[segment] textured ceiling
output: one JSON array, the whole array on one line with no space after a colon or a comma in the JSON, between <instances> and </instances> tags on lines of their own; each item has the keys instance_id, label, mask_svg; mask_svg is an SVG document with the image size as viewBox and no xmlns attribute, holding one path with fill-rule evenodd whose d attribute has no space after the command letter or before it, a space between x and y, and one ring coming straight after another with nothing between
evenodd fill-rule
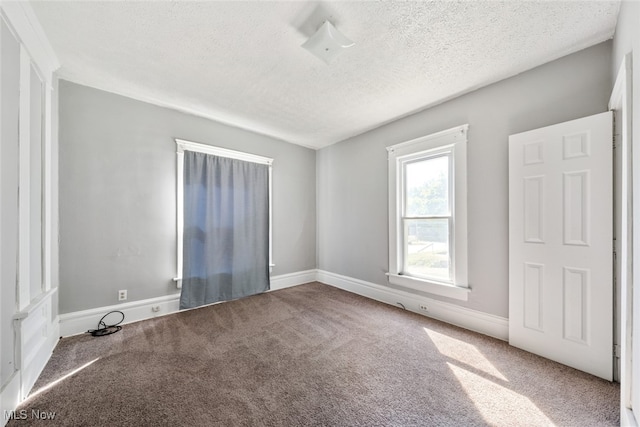
<instances>
[{"instance_id":1,"label":"textured ceiling","mask_svg":"<svg viewBox=\"0 0 640 427\"><path fill-rule=\"evenodd\" d=\"M390 1L298 2L294 1L160 2L31 1L34 9L62 64L59 77L78 83L177 108L308 147L319 148L351 137L442 101L608 39L613 36L620 2L552 1L511 1ZM300 47L326 18L356 44L328 66Z\"/></svg>"}]
</instances>

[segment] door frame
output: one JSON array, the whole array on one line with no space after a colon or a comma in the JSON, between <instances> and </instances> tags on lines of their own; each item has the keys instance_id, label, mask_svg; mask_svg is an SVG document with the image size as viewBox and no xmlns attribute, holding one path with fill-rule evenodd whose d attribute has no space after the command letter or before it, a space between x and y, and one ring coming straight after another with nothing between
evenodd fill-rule
<instances>
[{"instance_id":1,"label":"door frame","mask_svg":"<svg viewBox=\"0 0 640 427\"><path fill-rule=\"evenodd\" d=\"M609 103L609 109L615 111L615 116L621 125L620 140L616 142L615 148L622 151L621 170L619 176L622 185L621 200L615 203L622 209L627 209L622 216L620 243L620 250L615 261L620 264L620 277L617 277L620 293L620 305L614 308L614 326L620 319L620 397L621 425L638 425L635 414L631 407L633 368L632 362L633 346L633 328L634 320L633 291L634 285L632 264L633 254L633 209L631 141L632 115L632 53L627 53L622 60L612 92Z\"/></svg>"}]
</instances>

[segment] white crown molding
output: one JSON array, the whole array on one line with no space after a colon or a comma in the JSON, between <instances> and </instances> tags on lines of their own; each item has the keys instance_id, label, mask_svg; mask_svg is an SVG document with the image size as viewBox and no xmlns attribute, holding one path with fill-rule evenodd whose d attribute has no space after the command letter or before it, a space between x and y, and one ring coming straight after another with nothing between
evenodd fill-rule
<instances>
[{"instance_id":1,"label":"white crown molding","mask_svg":"<svg viewBox=\"0 0 640 427\"><path fill-rule=\"evenodd\" d=\"M9 2L0 2L0 8L31 57L38 66L43 74L45 79L50 82L52 73L59 69L61 65L54 50L49 41L29 2L25 1L11 1Z\"/></svg>"}]
</instances>

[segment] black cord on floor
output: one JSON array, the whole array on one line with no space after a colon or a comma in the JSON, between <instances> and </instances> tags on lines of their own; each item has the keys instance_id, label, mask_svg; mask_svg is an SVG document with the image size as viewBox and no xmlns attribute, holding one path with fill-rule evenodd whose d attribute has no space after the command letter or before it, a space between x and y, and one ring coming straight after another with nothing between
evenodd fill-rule
<instances>
[{"instance_id":1,"label":"black cord on floor","mask_svg":"<svg viewBox=\"0 0 640 427\"><path fill-rule=\"evenodd\" d=\"M96 337L108 335L112 334L121 330L122 326L117 326L124 321L125 316L123 312L116 310L108 313L101 318L98 324L98 328L93 330L86 331L92 335L92 336ZM120 313L122 319L118 322L112 325L107 325L104 321L105 318L112 313Z\"/></svg>"}]
</instances>

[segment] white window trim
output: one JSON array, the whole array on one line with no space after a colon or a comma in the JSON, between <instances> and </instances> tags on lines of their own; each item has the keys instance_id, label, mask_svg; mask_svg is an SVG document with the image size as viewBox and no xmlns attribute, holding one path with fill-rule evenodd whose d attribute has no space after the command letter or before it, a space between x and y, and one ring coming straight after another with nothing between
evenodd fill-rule
<instances>
[{"instance_id":1,"label":"white window trim","mask_svg":"<svg viewBox=\"0 0 640 427\"><path fill-rule=\"evenodd\" d=\"M182 286L183 250L183 213L184 157L184 150L208 154L255 163L268 165L268 175L269 187L268 191L269 205L269 260L270 272L274 267L272 255L272 175L273 159L248 153L222 148L200 143L175 138L177 147L176 156L177 175L176 186L176 200L177 256L176 262L177 270L177 274L174 279L179 290Z\"/></svg>"},{"instance_id":2,"label":"white window trim","mask_svg":"<svg viewBox=\"0 0 640 427\"><path fill-rule=\"evenodd\" d=\"M389 164L389 269L387 275L390 283L402 287L461 300L467 300L470 291L467 273L467 169L466 151L468 123L447 130L409 141L387 147ZM454 222L453 235L453 283L446 283L403 275L403 257L402 206L402 163L421 153L432 151L435 153L447 147L452 147L453 159L453 178L454 198L452 206Z\"/></svg>"}]
</instances>

